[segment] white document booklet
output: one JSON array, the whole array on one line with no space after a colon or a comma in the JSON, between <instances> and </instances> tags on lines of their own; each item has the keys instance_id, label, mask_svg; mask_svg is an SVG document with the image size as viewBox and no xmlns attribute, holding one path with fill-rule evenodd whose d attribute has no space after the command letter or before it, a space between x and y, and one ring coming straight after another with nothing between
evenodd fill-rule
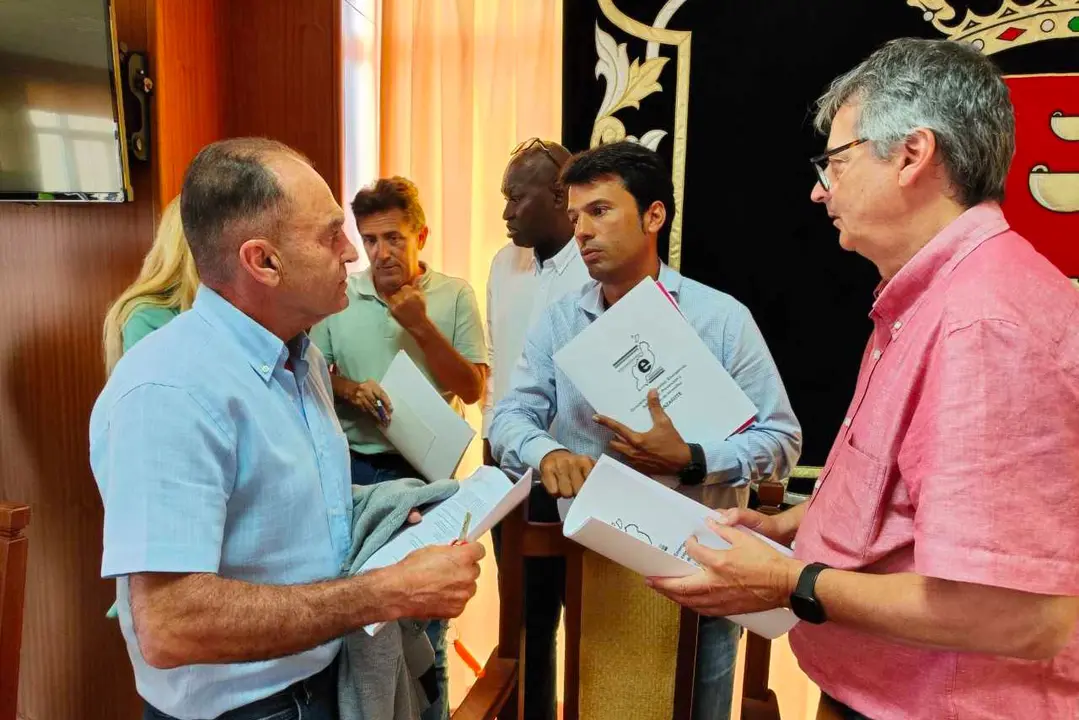
<instances>
[{"instance_id":1,"label":"white document booklet","mask_svg":"<svg viewBox=\"0 0 1079 720\"><path fill-rule=\"evenodd\" d=\"M529 496L532 480L532 470L514 483L499 469L483 465L469 477L461 480L459 489L453 496L424 512L423 519L419 524L406 526L361 566L360 573L397 564L415 550L434 545L449 545L459 537L467 513L471 517L465 539L469 542L476 542L489 530L523 502ZM374 623L364 628L373 636L386 623Z\"/></svg>"},{"instance_id":2,"label":"white document booklet","mask_svg":"<svg viewBox=\"0 0 1079 720\"><path fill-rule=\"evenodd\" d=\"M705 518L717 515L711 509L664 486L605 455L596 464L569 510L563 526L564 535L591 550L644 576L665 577L682 577L696 573L701 569L686 553L685 544L694 534L702 544L717 549L728 549L730 545L706 526ZM785 607L762 612L730 616L729 619L764 637L774 639L789 631L797 622L796 616ZM757 533L753 534L790 557L791 550Z\"/></svg>"},{"instance_id":3,"label":"white document booklet","mask_svg":"<svg viewBox=\"0 0 1079 720\"><path fill-rule=\"evenodd\" d=\"M389 397L393 407L389 425L381 429L386 437L409 463L429 481L451 478L464 453L475 434L475 430L448 404L404 351L399 351L381 381L381 386Z\"/></svg>"},{"instance_id":4,"label":"white document booklet","mask_svg":"<svg viewBox=\"0 0 1079 720\"><path fill-rule=\"evenodd\" d=\"M554 361L597 412L612 418L638 432L648 431L653 424L647 405L647 394L652 387L658 389L660 401L681 436L688 442L727 437L745 427L756 415L758 410L700 338L665 291L652 278L646 278L554 355Z\"/></svg>"}]
</instances>

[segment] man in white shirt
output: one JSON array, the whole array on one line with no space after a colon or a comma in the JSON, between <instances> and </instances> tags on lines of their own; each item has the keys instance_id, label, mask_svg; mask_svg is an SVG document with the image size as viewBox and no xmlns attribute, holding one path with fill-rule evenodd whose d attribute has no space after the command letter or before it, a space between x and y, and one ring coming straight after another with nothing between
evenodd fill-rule
<instances>
[{"instance_id":1,"label":"man in white shirt","mask_svg":"<svg viewBox=\"0 0 1079 720\"><path fill-rule=\"evenodd\" d=\"M571 154L558 144L536 138L521 143L514 152L504 174L502 190L506 203L503 215L510 240L493 258L487 288L488 345L490 349L490 370L483 416L484 462L495 466L487 435L494 407L509 388L510 377L524 346L527 330L548 306L567 293L578 289L590 279L582 260L566 210L566 192L558 183L559 174ZM526 720L554 720L556 711L555 684L556 635L563 599L565 564L560 558L531 559L525 566L526 666ZM559 521L555 500L539 486L530 499L530 519L540 521ZM496 557L499 537L495 532Z\"/></svg>"}]
</instances>

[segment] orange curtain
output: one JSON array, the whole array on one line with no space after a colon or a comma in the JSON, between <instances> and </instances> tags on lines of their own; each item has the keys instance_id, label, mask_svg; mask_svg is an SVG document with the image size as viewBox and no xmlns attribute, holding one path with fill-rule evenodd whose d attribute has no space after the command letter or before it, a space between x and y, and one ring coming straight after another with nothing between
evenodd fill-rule
<instances>
[{"instance_id":1,"label":"orange curtain","mask_svg":"<svg viewBox=\"0 0 1079 720\"><path fill-rule=\"evenodd\" d=\"M379 119L379 175L403 174L418 185L431 233L422 257L434 269L469 281L486 316L486 283L490 261L497 250L507 242L502 215L501 178L511 151L519 142L534 136L557 140L561 137L562 0L386 0L381 7L381 57ZM497 598L496 569L488 540L478 595L450 631L483 663L497 643ZM450 648L451 707L458 705L475 678ZM479 436L462 462L459 475L466 476L481 463ZM468 420L479 430L479 413L475 406L468 409Z\"/></svg>"},{"instance_id":2,"label":"orange curtain","mask_svg":"<svg viewBox=\"0 0 1079 720\"><path fill-rule=\"evenodd\" d=\"M561 0L393 0L383 4L380 142L380 173L403 174L418 184L433 235L424 259L440 271L469 280L480 296L492 255L506 240L501 211L500 179L510 152L519 141L534 136L559 139L561 122Z\"/></svg>"}]
</instances>

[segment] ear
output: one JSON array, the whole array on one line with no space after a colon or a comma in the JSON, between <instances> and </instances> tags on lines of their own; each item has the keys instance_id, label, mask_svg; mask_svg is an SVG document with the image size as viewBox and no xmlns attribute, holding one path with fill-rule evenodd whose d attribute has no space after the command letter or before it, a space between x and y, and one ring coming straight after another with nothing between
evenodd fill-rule
<instances>
[{"instance_id":1,"label":"ear","mask_svg":"<svg viewBox=\"0 0 1079 720\"><path fill-rule=\"evenodd\" d=\"M262 238L256 238L245 241L240 247L238 253L240 268L259 283L271 287L275 287L279 285L282 279L282 270L280 257L270 242Z\"/></svg>"},{"instance_id":2,"label":"ear","mask_svg":"<svg viewBox=\"0 0 1079 720\"><path fill-rule=\"evenodd\" d=\"M420 231L417 237L417 241L418 249L421 250L425 247L429 232L429 228L425 225Z\"/></svg>"},{"instance_id":3,"label":"ear","mask_svg":"<svg viewBox=\"0 0 1079 720\"><path fill-rule=\"evenodd\" d=\"M667 217L667 211L663 202L656 200L645 211L642 217L642 227L645 232L649 234L658 234L665 222Z\"/></svg>"},{"instance_id":4,"label":"ear","mask_svg":"<svg viewBox=\"0 0 1079 720\"><path fill-rule=\"evenodd\" d=\"M559 183L556 183L550 188L554 199L554 206L556 210L565 211L567 207L567 192L564 186Z\"/></svg>"},{"instance_id":5,"label":"ear","mask_svg":"<svg viewBox=\"0 0 1079 720\"><path fill-rule=\"evenodd\" d=\"M926 128L917 128L895 149L895 158L898 162L900 187L908 187L913 184L928 173L932 173L935 166L935 158L938 145L935 133L931 130Z\"/></svg>"}]
</instances>

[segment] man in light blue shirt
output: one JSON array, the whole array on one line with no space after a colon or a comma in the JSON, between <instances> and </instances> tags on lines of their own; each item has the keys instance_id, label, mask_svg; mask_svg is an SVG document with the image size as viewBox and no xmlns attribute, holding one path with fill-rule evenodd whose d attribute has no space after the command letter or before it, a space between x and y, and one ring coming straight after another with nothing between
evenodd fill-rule
<instances>
[{"instance_id":1,"label":"man in light blue shirt","mask_svg":"<svg viewBox=\"0 0 1079 720\"><path fill-rule=\"evenodd\" d=\"M496 407L490 433L493 454L503 467L519 472L529 467L540 470L543 484L553 496L574 497L600 454L607 453L651 476L676 476L707 504L723 489L763 477L786 475L796 462L801 447L801 431L768 348L748 310L733 298L680 275L658 260L657 247L660 234L668 231L669 209L675 207L670 174L657 154L633 142L622 142L597 147L573 158L563 171L561 181L568 189L568 211L582 255L593 281L554 304L530 331L507 394ZM698 445L685 443L652 393L649 402L655 426L645 433L632 432L611 419L599 416L552 360L555 353L646 277L658 280L673 297L690 324L759 410L749 427L728 438L719 436ZM702 618L694 700L694 720L718 720L729 716L738 638L737 626L722 618ZM556 414L559 420L552 435L548 430Z\"/></svg>"},{"instance_id":2,"label":"man in light blue shirt","mask_svg":"<svg viewBox=\"0 0 1079 720\"><path fill-rule=\"evenodd\" d=\"M202 281L193 308L124 354L96 403L90 421L90 460L105 508L103 576L117 578L119 617L147 718L250 720L272 717L326 720L336 717L336 659L341 637L369 623L407 617L449 617L458 614L474 591L481 546L421 550L395 566L350 579L338 579L350 544L351 504L347 442L336 419L326 363L304 330L345 305L346 263L358 257L342 230L343 214L325 183L303 157L277 142L237 138L203 148L189 167L181 196L183 223Z\"/></svg>"}]
</instances>

